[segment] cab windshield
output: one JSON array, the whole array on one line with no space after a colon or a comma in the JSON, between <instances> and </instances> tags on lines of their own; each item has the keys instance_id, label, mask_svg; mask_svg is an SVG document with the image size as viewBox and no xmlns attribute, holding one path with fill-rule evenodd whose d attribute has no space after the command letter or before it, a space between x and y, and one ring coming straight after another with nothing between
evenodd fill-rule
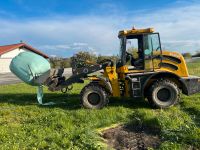
<instances>
[{"instance_id":1,"label":"cab windshield","mask_svg":"<svg viewBox=\"0 0 200 150\"><path fill-rule=\"evenodd\" d=\"M146 69L150 70L158 67L159 66L155 66L152 59L159 58L154 56L160 56L161 54L161 47L160 38L158 33L148 33L150 34L145 34L131 35L120 37L120 42L119 61L117 62L120 62L121 66L124 65L132 66L136 69Z\"/></svg>"},{"instance_id":2,"label":"cab windshield","mask_svg":"<svg viewBox=\"0 0 200 150\"><path fill-rule=\"evenodd\" d=\"M150 34L144 35L144 52L145 54L149 54L154 53L152 54L159 53L160 50L161 52L161 46L160 41L159 34L155 33L156 34Z\"/></svg>"}]
</instances>

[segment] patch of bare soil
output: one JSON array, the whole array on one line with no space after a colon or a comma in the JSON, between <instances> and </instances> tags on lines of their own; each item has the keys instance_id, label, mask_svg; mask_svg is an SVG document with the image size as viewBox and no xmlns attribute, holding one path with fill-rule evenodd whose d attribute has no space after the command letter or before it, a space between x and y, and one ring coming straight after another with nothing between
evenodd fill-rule
<instances>
[{"instance_id":1,"label":"patch of bare soil","mask_svg":"<svg viewBox=\"0 0 200 150\"><path fill-rule=\"evenodd\" d=\"M141 127L137 125L137 126L132 125L128 125L126 126L120 126L115 128L111 128L103 131L103 138L106 139L109 148L113 148L117 150L145 150L149 148L158 148L161 142L159 135L160 130L155 128Z\"/></svg>"}]
</instances>

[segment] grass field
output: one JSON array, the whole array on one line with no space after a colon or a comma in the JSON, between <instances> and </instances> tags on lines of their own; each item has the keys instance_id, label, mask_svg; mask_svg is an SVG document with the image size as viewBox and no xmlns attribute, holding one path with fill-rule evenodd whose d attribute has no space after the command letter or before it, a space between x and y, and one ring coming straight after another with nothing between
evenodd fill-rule
<instances>
[{"instance_id":1,"label":"grass field","mask_svg":"<svg viewBox=\"0 0 200 150\"><path fill-rule=\"evenodd\" d=\"M36 99L36 88L23 84L15 84L17 85L1 86L0 89L0 149L71 149L105 149L105 145L102 144L102 140L98 134L97 129L106 127L118 123L142 124L151 127L160 129L160 135L162 142L160 149L181 149L200 149L200 93L189 97L183 96L180 105L171 108L166 110L154 110L149 107L148 103L140 100L126 99L111 99L110 104L106 107L100 110L90 110L81 108L78 95L83 86L84 85L75 85L71 93L67 94L48 92L45 88L45 95L44 99L47 101L55 101L60 103L53 106L39 106ZM200 75L200 63L188 64L190 74Z\"/></svg>"}]
</instances>

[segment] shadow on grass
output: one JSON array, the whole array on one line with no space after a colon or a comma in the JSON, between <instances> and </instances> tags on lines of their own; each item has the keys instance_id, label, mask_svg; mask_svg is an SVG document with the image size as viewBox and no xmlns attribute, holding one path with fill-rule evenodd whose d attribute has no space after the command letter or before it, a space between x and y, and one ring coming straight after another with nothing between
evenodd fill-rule
<instances>
[{"instance_id":1,"label":"shadow on grass","mask_svg":"<svg viewBox=\"0 0 200 150\"><path fill-rule=\"evenodd\" d=\"M200 117L199 119L200 114L200 110L197 110L197 108L187 107L189 108L183 108L182 110L189 114L197 127L200 127Z\"/></svg>"},{"instance_id":2,"label":"shadow on grass","mask_svg":"<svg viewBox=\"0 0 200 150\"><path fill-rule=\"evenodd\" d=\"M43 103L49 102L53 102L57 103L55 105L47 106L39 105L40 107L44 107L53 108L57 107L65 109L73 110L74 109L80 109L81 107L80 99L80 95L76 94L72 94L54 93L47 93L49 94L45 94L43 99ZM11 93L7 94L0 94L0 103L7 103L11 104L24 106L27 105L38 105L36 94L32 93L11 94L9 94ZM133 99L123 98L110 98L109 103L107 106L108 107L115 107L122 106L128 108L150 108L147 102L142 99L137 99L131 98Z\"/></svg>"},{"instance_id":3,"label":"shadow on grass","mask_svg":"<svg viewBox=\"0 0 200 150\"><path fill-rule=\"evenodd\" d=\"M200 117L200 112L199 105L198 104L194 106L195 105L190 105L190 103L187 103L183 101L179 104L181 105L181 110L187 113L191 118L194 122L197 127L200 127L200 120L199 115ZM192 101L191 103L193 103Z\"/></svg>"},{"instance_id":4,"label":"shadow on grass","mask_svg":"<svg viewBox=\"0 0 200 150\"><path fill-rule=\"evenodd\" d=\"M24 93L20 94L0 94L0 103L7 103L15 105L19 105L23 106L30 105L38 105L39 107L46 108L53 108L58 107L60 108L72 110L73 109L77 109L81 108L80 105L79 95L75 94L71 94L55 93L51 93L45 94L43 99L43 103L53 102L57 103L55 105L51 105L47 106L43 105L39 105L36 94L28 93Z\"/></svg>"},{"instance_id":5,"label":"shadow on grass","mask_svg":"<svg viewBox=\"0 0 200 150\"><path fill-rule=\"evenodd\" d=\"M128 108L134 108L132 109L139 108L144 108L151 109L148 103L149 102L147 102L142 98L117 98L111 97L113 98L110 98L109 102L108 107L111 106L122 106Z\"/></svg>"}]
</instances>

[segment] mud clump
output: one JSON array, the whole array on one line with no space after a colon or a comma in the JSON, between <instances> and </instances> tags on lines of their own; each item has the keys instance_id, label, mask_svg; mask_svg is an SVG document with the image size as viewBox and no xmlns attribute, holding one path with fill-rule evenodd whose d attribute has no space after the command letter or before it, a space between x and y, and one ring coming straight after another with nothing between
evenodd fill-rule
<instances>
[{"instance_id":1,"label":"mud clump","mask_svg":"<svg viewBox=\"0 0 200 150\"><path fill-rule=\"evenodd\" d=\"M158 148L161 142L160 138L159 137L160 130L155 128L143 127L132 125L128 125L126 126L119 126L115 128L111 128L103 131L103 138L106 139L107 143L109 148L113 148L117 150L146 150L149 148Z\"/></svg>"}]
</instances>

